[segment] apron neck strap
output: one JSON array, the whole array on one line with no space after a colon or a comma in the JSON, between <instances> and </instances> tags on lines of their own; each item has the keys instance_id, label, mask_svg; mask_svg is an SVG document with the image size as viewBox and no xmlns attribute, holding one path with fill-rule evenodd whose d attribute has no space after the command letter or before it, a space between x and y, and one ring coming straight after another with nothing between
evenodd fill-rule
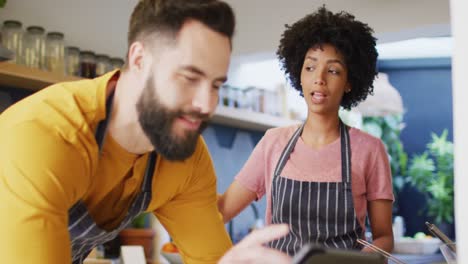
<instances>
[{"instance_id":1,"label":"apron neck strap","mask_svg":"<svg viewBox=\"0 0 468 264\"><path fill-rule=\"evenodd\" d=\"M342 182L350 182L351 180L351 155L350 140L349 136L348 127L340 120L340 132L341 148L341 152Z\"/></svg>"},{"instance_id":2,"label":"apron neck strap","mask_svg":"<svg viewBox=\"0 0 468 264\"><path fill-rule=\"evenodd\" d=\"M113 103L114 95L114 90L112 90L109 95L106 102L106 112L105 119L100 121L97 127L95 138L98 145L100 154L101 154L104 140L105 138L106 133L108 124L108 121L110 118Z\"/></svg>"},{"instance_id":3,"label":"apron neck strap","mask_svg":"<svg viewBox=\"0 0 468 264\"><path fill-rule=\"evenodd\" d=\"M341 151L342 177L342 182L351 182L351 155L350 140L349 136L348 127L339 118L340 132ZM276 177L280 175L286 163L300 136L301 135L305 125L305 122L297 129L288 142L286 146L283 150L275 169L273 177Z\"/></svg>"}]
</instances>

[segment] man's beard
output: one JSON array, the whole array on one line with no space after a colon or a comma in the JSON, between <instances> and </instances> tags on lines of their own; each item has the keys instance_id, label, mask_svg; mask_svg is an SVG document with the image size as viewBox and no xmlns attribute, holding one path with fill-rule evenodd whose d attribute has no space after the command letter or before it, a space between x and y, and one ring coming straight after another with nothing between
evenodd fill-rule
<instances>
[{"instance_id":1,"label":"man's beard","mask_svg":"<svg viewBox=\"0 0 468 264\"><path fill-rule=\"evenodd\" d=\"M138 113L139 122L145 134L152 144L158 154L162 155L165 159L173 161L182 161L190 157L195 151L199 136L207 126L208 115L192 111L189 112L181 110L171 110L164 106L156 95L153 88L153 79L151 76L147 81L143 91L136 105ZM172 130L174 122L177 118L184 115L194 117L202 120L199 129L195 131L186 131L183 136L177 136Z\"/></svg>"}]
</instances>

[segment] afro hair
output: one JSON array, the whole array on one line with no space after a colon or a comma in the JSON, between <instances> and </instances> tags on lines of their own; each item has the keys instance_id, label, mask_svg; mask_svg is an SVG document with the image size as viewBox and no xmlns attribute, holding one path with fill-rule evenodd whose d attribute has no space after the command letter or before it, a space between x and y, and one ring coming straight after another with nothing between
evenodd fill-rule
<instances>
[{"instance_id":1,"label":"afro hair","mask_svg":"<svg viewBox=\"0 0 468 264\"><path fill-rule=\"evenodd\" d=\"M373 37L373 30L368 25L356 20L353 15L343 11L335 14L329 11L323 6L315 12L306 16L290 26L286 24L286 29L282 35L277 53L281 66L294 89L302 92L301 81L301 72L305 56L309 49L315 47L320 47L325 44L332 45L343 55L348 72L348 80L352 88L350 92L344 94L341 104L344 109L350 109L355 106L360 102L366 99L368 95L373 93L373 81L377 73L376 66L378 54L376 48L376 38Z\"/></svg>"}]
</instances>

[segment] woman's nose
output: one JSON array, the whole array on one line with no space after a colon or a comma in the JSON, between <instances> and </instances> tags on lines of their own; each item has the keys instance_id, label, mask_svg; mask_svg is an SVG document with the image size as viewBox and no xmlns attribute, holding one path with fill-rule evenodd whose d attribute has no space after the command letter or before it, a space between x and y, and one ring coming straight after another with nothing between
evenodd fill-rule
<instances>
[{"instance_id":1,"label":"woman's nose","mask_svg":"<svg viewBox=\"0 0 468 264\"><path fill-rule=\"evenodd\" d=\"M323 67L319 67L314 71L313 80L313 84L316 85L324 85L326 83L325 80L326 69L323 68Z\"/></svg>"},{"instance_id":2,"label":"woman's nose","mask_svg":"<svg viewBox=\"0 0 468 264\"><path fill-rule=\"evenodd\" d=\"M325 80L324 82L323 78L319 77L317 78L316 79L315 77L314 84L319 85L323 85L325 84Z\"/></svg>"},{"instance_id":3,"label":"woman's nose","mask_svg":"<svg viewBox=\"0 0 468 264\"><path fill-rule=\"evenodd\" d=\"M324 75L322 72L317 72L314 77L313 82L316 85L323 85L325 84L325 80Z\"/></svg>"}]
</instances>

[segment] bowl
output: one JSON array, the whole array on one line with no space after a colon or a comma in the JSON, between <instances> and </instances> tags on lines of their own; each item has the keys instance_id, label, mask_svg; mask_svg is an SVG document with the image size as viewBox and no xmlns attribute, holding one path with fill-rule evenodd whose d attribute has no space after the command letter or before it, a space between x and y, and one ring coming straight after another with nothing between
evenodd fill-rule
<instances>
[{"instance_id":1,"label":"bowl","mask_svg":"<svg viewBox=\"0 0 468 264\"><path fill-rule=\"evenodd\" d=\"M183 264L183 261L181 255L178 253L173 253L161 251L161 255L165 257L169 262L169 263L174 264Z\"/></svg>"},{"instance_id":2,"label":"bowl","mask_svg":"<svg viewBox=\"0 0 468 264\"><path fill-rule=\"evenodd\" d=\"M433 254L437 252L439 248L442 243L438 238L424 238L420 239L408 238L403 237L395 240L394 247L394 253L401 254L417 254L421 255L428 254Z\"/></svg>"},{"instance_id":3,"label":"bowl","mask_svg":"<svg viewBox=\"0 0 468 264\"><path fill-rule=\"evenodd\" d=\"M450 246L457 248L456 247L456 243L452 243L454 244L442 244L440 247L441 252L444 257L444 258L448 264L456 264L456 254L452 249Z\"/></svg>"}]
</instances>

